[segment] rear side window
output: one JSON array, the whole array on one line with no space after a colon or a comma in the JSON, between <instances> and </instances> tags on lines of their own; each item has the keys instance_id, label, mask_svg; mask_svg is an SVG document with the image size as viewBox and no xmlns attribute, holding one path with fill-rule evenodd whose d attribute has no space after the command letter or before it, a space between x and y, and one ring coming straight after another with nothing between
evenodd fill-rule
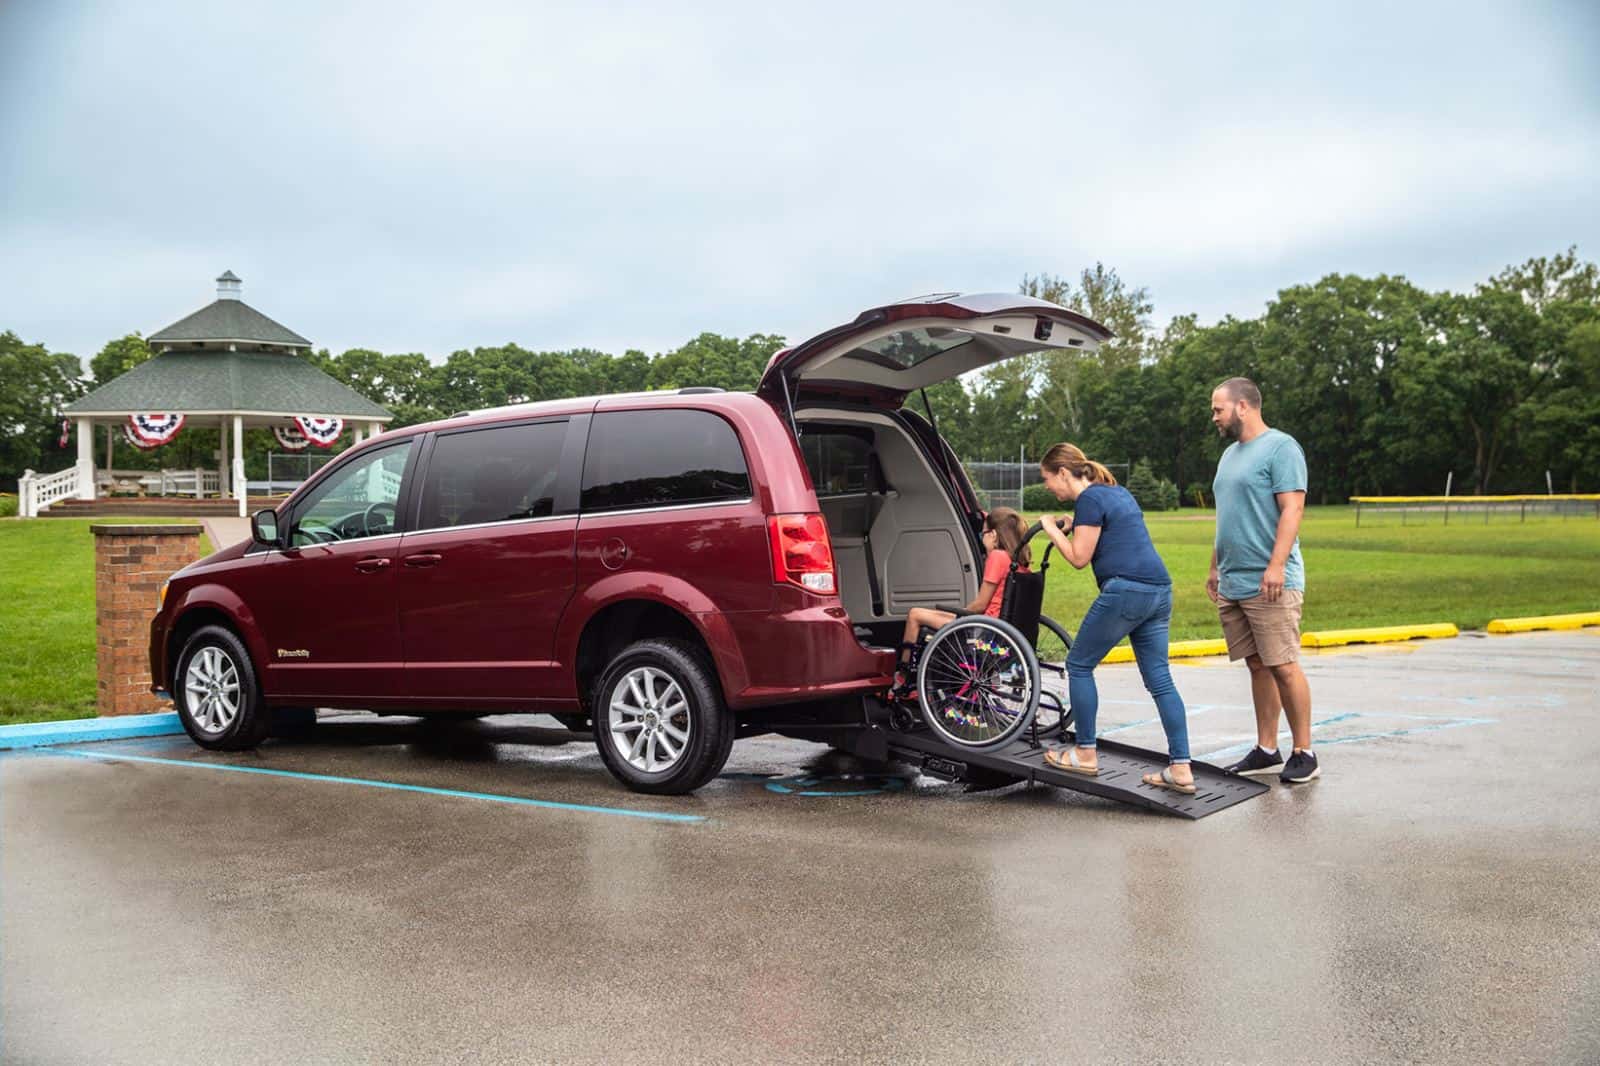
<instances>
[{"instance_id":1,"label":"rear side window","mask_svg":"<svg viewBox=\"0 0 1600 1066\"><path fill-rule=\"evenodd\" d=\"M730 423L706 411L684 409L600 413L593 419L585 460L581 504L583 511L592 512L748 499L751 495L749 475L737 436Z\"/></svg>"},{"instance_id":2,"label":"rear side window","mask_svg":"<svg viewBox=\"0 0 1600 1066\"><path fill-rule=\"evenodd\" d=\"M564 421L496 427L437 436L424 479L418 529L433 529L544 517L553 514L560 455L568 423Z\"/></svg>"},{"instance_id":3,"label":"rear side window","mask_svg":"<svg viewBox=\"0 0 1600 1066\"><path fill-rule=\"evenodd\" d=\"M802 454L818 497L863 493L876 490L872 473L872 446L868 439L851 434L837 433L808 429L800 439Z\"/></svg>"}]
</instances>

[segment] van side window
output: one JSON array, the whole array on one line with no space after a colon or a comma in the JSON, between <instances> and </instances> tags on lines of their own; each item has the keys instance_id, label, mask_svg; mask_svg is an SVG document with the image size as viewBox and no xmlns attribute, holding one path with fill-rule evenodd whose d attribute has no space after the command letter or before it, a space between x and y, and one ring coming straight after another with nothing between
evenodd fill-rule
<instances>
[{"instance_id":1,"label":"van side window","mask_svg":"<svg viewBox=\"0 0 1600 1066\"><path fill-rule=\"evenodd\" d=\"M442 433L436 437L423 482L418 530L511 521L553 515L560 456L568 422L561 421L498 427L454 433Z\"/></svg>"},{"instance_id":2,"label":"van side window","mask_svg":"<svg viewBox=\"0 0 1600 1066\"><path fill-rule=\"evenodd\" d=\"M321 481L296 508L290 543L295 548L393 533L397 526L397 506L404 470L414 440L407 439L402 442L365 455L348 463Z\"/></svg>"},{"instance_id":3,"label":"van side window","mask_svg":"<svg viewBox=\"0 0 1600 1066\"><path fill-rule=\"evenodd\" d=\"M815 430L808 428L800 441L803 458L811 477L816 495L824 497L871 492L877 488L872 477L872 445L869 438L853 434L830 432L825 429Z\"/></svg>"},{"instance_id":4,"label":"van side window","mask_svg":"<svg viewBox=\"0 0 1600 1066\"><path fill-rule=\"evenodd\" d=\"M600 413L593 419L585 460L581 500L583 511L592 512L748 499L751 495L749 474L736 433L727 421L707 411L683 409Z\"/></svg>"}]
</instances>

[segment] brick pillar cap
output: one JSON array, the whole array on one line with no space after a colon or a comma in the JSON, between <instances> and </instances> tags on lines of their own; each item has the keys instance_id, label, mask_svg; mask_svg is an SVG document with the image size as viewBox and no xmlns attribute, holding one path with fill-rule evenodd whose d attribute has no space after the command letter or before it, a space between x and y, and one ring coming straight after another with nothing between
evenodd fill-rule
<instances>
[{"instance_id":1,"label":"brick pillar cap","mask_svg":"<svg viewBox=\"0 0 1600 1066\"><path fill-rule=\"evenodd\" d=\"M97 537L138 536L182 536L197 535L202 532L202 525L180 523L178 524L94 524L89 527L91 532Z\"/></svg>"}]
</instances>

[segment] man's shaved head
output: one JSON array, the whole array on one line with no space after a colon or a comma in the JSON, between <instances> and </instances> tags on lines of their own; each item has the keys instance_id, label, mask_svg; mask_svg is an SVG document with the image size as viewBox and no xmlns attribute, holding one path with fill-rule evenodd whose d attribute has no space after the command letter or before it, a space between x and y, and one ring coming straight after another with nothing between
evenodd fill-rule
<instances>
[{"instance_id":1,"label":"man's shaved head","mask_svg":"<svg viewBox=\"0 0 1600 1066\"><path fill-rule=\"evenodd\" d=\"M1258 386L1250 379L1243 377L1233 377L1225 381L1218 386L1218 390L1225 391L1232 400L1244 402L1254 409L1260 411L1262 404L1262 397Z\"/></svg>"}]
</instances>

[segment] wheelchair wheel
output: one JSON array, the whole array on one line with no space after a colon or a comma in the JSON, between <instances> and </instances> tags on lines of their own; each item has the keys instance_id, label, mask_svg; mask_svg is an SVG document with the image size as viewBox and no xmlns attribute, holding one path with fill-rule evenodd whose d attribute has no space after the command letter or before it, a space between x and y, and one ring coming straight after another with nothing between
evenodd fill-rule
<instances>
[{"instance_id":1,"label":"wheelchair wheel","mask_svg":"<svg viewBox=\"0 0 1600 1066\"><path fill-rule=\"evenodd\" d=\"M1066 654L1070 651L1072 643L1071 637L1067 630L1052 618L1041 614L1039 620L1041 630L1035 647L1040 660L1052 662L1058 661L1064 663ZM1055 657L1057 653L1061 654L1059 660Z\"/></svg>"},{"instance_id":2,"label":"wheelchair wheel","mask_svg":"<svg viewBox=\"0 0 1600 1066\"><path fill-rule=\"evenodd\" d=\"M1041 700L1038 661L1029 643L1012 625L994 618L976 615L961 617L938 630L923 649L918 664L918 693L924 718L937 735L959 747L980 751L1000 747L1017 737L1030 724Z\"/></svg>"}]
</instances>

